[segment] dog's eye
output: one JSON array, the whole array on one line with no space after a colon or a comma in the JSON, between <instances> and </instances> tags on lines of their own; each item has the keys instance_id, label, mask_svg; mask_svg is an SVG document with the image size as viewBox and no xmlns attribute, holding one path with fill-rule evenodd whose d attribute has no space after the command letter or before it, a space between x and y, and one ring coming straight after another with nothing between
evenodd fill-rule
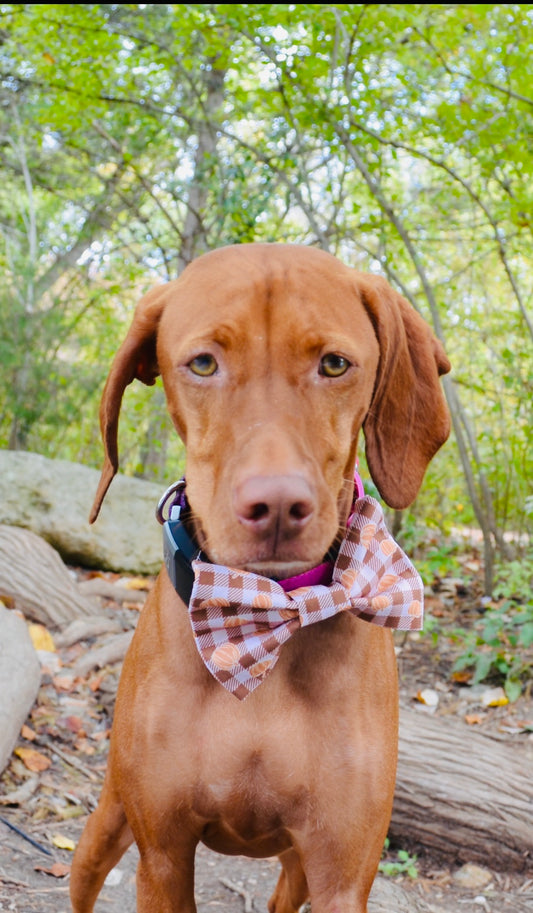
<instances>
[{"instance_id":1,"label":"dog's eye","mask_svg":"<svg viewBox=\"0 0 533 913\"><path fill-rule=\"evenodd\" d=\"M188 366L193 373L199 376L203 377L212 376L217 370L218 366L214 357L207 353L202 353L191 360L188 364Z\"/></svg>"},{"instance_id":2,"label":"dog's eye","mask_svg":"<svg viewBox=\"0 0 533 913\"><path fill-rule=\"evenodd\" d=\"M350 362L342 356L334 353L328 353L322 357L320 362L319 373L324 376L333 378L343 376L350 366Z\"/></svg>"}]
</instances>

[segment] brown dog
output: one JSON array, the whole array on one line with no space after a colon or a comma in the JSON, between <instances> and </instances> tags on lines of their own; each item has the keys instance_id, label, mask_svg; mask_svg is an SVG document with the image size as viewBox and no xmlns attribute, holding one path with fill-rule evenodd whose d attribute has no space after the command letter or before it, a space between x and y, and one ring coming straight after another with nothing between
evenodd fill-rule
<instances>
[{"instance_id":1,"label":"brown dog","mask_svg":"<svg viewBox=\"0 0 533 913\"><path fill-rule=\"evenodd\" d=\"M172 419L185 444L189 534L211 562L279 580L301 574L318 564L344 533L352 502L359 431L364 430L368 466L379 492L389 505L402 509L415 499L430 459L449 435L449 419L438 377L451 368L441 346L417 312L381 278L356 272L321 250L284 244L246 244L213 251L195 260L178 279L149 292L139 303L131 328L113 363L102 399L101 422L107 457L92 516L94 520L118 465L117 428L123 390L135 377L150 385L161 374ZM125 662L118 692L106 779L99 805L90 818L75 854L70 881L74 913L90 913L106 875L133 841L138 845L137 910L146 913L194 913L194 852L199 841L220 853L281 858L282 871L269 905L270 913L294 913L310 897L313 913L365 913L391 815L397 756L397 676L391 632L345 611L299 630L281 647L275 667L245 700L240 700L211 675L197 650L187 609L163 569L146 604Z\"/></svg>"}]
</instances>

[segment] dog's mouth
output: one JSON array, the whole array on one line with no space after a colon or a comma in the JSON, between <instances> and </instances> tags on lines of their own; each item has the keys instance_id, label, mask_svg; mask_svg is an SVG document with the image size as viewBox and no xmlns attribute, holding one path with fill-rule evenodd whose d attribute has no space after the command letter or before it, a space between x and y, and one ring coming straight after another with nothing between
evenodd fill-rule
<instances>
[{"instance_id":1,"label":"dog's mouth","mask_svg":"<svg viewBox=\"0 0 533 913\"><path fill-rule=\"evenodd\" d=\"M219 565L232 567L277 581L281 581L306 574L316 568L326 564L334 565L343 536L343 532L340 528L330 547L316 552L313 556L306 557L296 554L289 555L281 554L238 555L226 553L225 550L210 546L201 532L195 534L198 541L202 542L202 552L211 563Z\"/></svg>"},{"instance_id":2,"label":"dog's mouth","mask_svg":"<svg viewBox=\"0 0 533 913\"><path fill-rule=\"evenodd\" d=\"M264 560L246 562L242 564L242 569L248 572L278 581L304 574L316 566L317 562L291 561L269 561Z\"/></svg>"},{"instance_id":3,"label":"dog's mouth","mask_svg":"<svg viewBox=\"0 0 533 913\"><path fill-rule=\"evenodd\" d=\"M213 564L226 567L231 567L277 581L282 581L304 575L326 564L334 564L346 529L339 527L330 545L316 545L311 549L300 542L285 543L277 549L269 550L264 542L261 548L258 544L243 546L237 552L215 543L207 536L200 524L195 524L194 537L200 548L203 556Z\"/></svg>"},{"instance_id":4,"label":"dog's mouth","mask_svg":"<svg viewBox=\"0 0 533 913\"><path fill-rule=\"evenodd\" d=\"M299 557L258 556L246 555L238 556L227 552L223 549L210 548L205 542L201 547L202 553L211 563L222 566L228 566L275 580L281 580L306 573L327 558L322 558L315 559L311 558L306 559ZM202 541L202 537L197 535L197 541Z\"/></svg>"}]
</instances>

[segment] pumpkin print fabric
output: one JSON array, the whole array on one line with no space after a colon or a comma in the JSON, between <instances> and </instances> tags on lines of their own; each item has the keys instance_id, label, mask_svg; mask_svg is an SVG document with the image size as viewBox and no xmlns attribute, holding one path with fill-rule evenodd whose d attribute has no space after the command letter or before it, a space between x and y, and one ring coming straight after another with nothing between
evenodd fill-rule
<instances>
[{"instance_id":1,"label":"pumpkin print fabric","mask_svg":"<svg viewBox=\"0 0 533 913\"><path fill-rule=\"evenodd\" d=\"M230 692L241 700L258 687L276 663L281 647L298 628L322 621L345 610L376 625L405 630L420 630L423 622L423 584L415 568L388 532L380 504L370 496L356 501L334 568L331 585L302 586L286 592L280 583L246 571L215 565L199 560L193 561L195 579L189 606L189 614L197 648L208 670Z\"/></svg>"}]
</instances>

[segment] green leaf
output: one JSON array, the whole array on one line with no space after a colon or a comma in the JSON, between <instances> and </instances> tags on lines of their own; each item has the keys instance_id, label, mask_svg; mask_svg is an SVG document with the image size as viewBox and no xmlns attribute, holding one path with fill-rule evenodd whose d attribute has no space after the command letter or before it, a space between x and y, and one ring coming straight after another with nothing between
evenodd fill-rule
<instances>
[{"instance_id":1,"label":"green leaf","mask_svg":"<svg viewBox=\"0 0 533 913\"><path fill-rule=\"evenodd\" d=\"M522 683L516 679L512 679L508 678L505 682L504 686L504 690L507 697L511 703L514 703L520 696L523 690Z\"/></svg>"}]
</instances>

